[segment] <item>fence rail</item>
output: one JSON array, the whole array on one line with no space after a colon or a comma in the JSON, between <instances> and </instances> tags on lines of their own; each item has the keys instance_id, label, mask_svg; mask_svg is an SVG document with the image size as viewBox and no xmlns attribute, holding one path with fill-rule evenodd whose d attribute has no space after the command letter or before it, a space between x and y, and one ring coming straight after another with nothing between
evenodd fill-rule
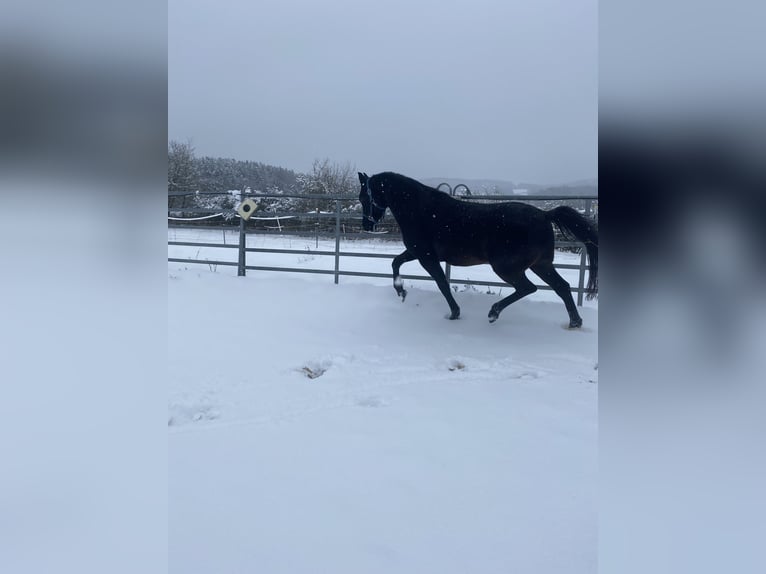
<instances>
[{"instance_id":1,"label":"fence rail","mask_svg":"<svg viewBox=\"0 0 766 574\"><path fill-rule=\"evenodd\" d=\"M247 247L247 235L275 232L257 231L253 223L239 217L233 209L217 210L213 208L190 207L168 208L168 218L173 221L173 227L178 228L183 220L194 221L195 217L171 217L170 213L199 214L209 215L218 213L233 223L238 219L238 226L232 225L227 229L240 231L237 244L215 243L192 241L168 241L169 246L199 247L238 250L238 261L223 261L176 257L169 257L168 262L195 264L230 266L238 266L238 276L245 276L248 270L333 275L337 285L341 276L390 278L392 273L378 273L340 269L340 258L370 258L393 259L393 254L341 251L340 246L341 237L381 237L357 231L345 231L345 222L353 221L352 227L359 225L360 213L342 213L341 203L357 200L354 196L327 195L267 194L240 193L237 197L241 201L247 198L320 200L334 203L334 212L316 212L298 213L294 212L264 213L270 218L299 218L310 219L315 222L312 237L320 238L335 238L335 250L282 249ZM263 253L322 256L335 257L334 269L316 269L248 264L247 253L255 254ZM522 201L532 203L543 201L570 201L583 202L585 217L592 216L596 196L543 195L514 197L472 195L462 199L473 201ZM555 263L554 268L579 270L577 286L572 289L577 295L577 304L582 305L585 292L585 275L588 270L586 251L579 243L556 240L556 247L581 247L579 264ZM450 284L507 287L506 283L500 282L450 278L450 265L445 265L445 273ZM229 195L216 192L171 192L168 197ZM320 232L318 220L335 220L333 232ZM404 280L433 280L429 275L401 275ZM382 236L391 239L401 238L397 233ZM552 290L548 285L536 284L538 289ZM211 229L206 226L194 225L195 229ZM283 233L291 234L291 230L285 229Z\"/></svg>"}]
</instances>

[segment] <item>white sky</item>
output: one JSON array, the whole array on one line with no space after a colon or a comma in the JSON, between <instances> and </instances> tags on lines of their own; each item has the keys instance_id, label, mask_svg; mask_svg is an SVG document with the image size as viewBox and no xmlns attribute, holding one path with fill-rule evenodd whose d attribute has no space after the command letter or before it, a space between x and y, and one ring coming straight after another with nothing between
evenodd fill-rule
<instances>
[{"instance_id":1,"label":"white sky","mask_svg":"<svg viewBox=\"0 0 766 574\"><path fill-rule=\"evenodd\" d=\"M516 182L557 183L597 177L598 20L596 0L389 0L208 0L170 0L168 47L169 139L192 139L198 154L264 162L306 172L316 157L351 163L368 174L390 169L416 178L445 177L512 180Z\"/></svg>"}]
</instances>

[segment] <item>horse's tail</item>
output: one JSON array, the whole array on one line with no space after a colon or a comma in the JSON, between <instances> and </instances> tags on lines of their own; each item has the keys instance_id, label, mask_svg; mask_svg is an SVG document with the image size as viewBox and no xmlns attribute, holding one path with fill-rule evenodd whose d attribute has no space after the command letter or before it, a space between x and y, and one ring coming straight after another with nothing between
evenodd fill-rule
<instances>
[{"instance_id":1,"label":"horse's tail","mask_svg":"<svg viewBox=\"0 0 766 574\"><path fill-rule=\"evenodd\" d=\"M582 242L585 246L589 262L589 280L586 288L587 298L592 299L598 293L598 234L596 226L591 223L582 215L573 208L566 206L560 206L545 212L548 219L557 227L567 240L575 239Z\"/></svg>"}]
</instances>

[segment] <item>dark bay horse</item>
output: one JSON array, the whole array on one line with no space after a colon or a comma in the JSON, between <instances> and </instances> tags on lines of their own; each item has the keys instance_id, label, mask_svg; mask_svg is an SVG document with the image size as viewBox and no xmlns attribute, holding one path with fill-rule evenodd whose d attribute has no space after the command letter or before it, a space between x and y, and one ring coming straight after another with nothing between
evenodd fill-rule
<instances>
[{"instance_id":1,"label":"dark bay horse","mask_svg":"<svg viewBox=\"0 0 766 574\"><path fill-rule=\"evenodd\" d=\"M466 266L489 263L496 274L515 289L514 293L493 304L488 315L490 322L494 322L508 305L536 291L537 287L526 277L525 270L530 269L555 291L565 304L570 319L569 328L581 327L582 321L572 296L570 286L553 267L554 251L554 232L551 224L555 224L565 237L574 237L585 245L590 267L587 289L589 299L597 294L598 254L598 235L595 226L573 208L562 206L547 211L519 202L480 204L459 200L407 177L391 172L383 172L370 177L359 172L361 188L359 197L363 210L362 228L371 232L389 208L399 225L406 249L393 259L393 283L397 294L404 300L406 293L399 272L401 264L416 259L436 282L451 310L450 319L459 319L460 311L440 264L442 260L454 266Z\"/></svg>"}]
</instances>

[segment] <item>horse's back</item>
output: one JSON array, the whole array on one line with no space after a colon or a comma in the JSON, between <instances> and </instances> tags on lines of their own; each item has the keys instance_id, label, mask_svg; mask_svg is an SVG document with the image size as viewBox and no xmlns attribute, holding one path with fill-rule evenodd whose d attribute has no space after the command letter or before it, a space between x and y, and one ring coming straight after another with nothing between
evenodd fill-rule
<instances>
[{"instance_id":1,"label":"horse's back","mask_svg":"<svg viewBox=\"0 0 766 574\"><path fill-rule=\"evenodd\" d=\"M516 253L525 260L533 261L553 250L553 230L543 211L533 206L518 202L506 202L491 204L481 204L449 198L442 209L436 209L424 218L424 225L430 233L439 259L458 266L467 266L481 264L511 253Z\"/></svg>"}]
</instances>

